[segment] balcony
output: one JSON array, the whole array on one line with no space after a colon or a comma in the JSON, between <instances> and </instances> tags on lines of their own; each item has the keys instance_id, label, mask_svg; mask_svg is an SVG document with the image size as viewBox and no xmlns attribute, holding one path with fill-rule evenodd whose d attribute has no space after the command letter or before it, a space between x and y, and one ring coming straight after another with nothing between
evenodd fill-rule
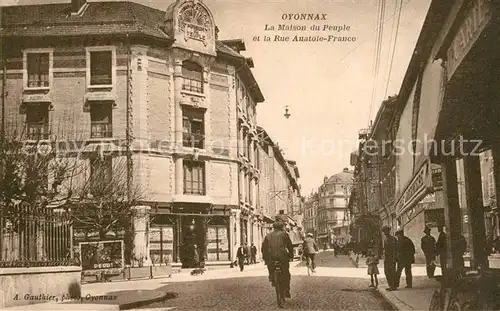
<instances>
[{"instance_id":1,"label":"balcony","mask_svg":"<svg viewBox=\"0 0 500 311\"><path fill-rule=\"evenodd\" d=\"M91 138L111 138L112 136L112 124L108 123L104 123L92 122L91 125Z\"/></svg>"},{"instance_id":2,"label":"balcony","mask_svg":"<svg viewBox=\"0 0 500 311\"><path fill-rule=\"evenodd\" d=\"M48 88L49 86L49 82L48 75L45 76L37 78L33 78L29 79L28 80L27 84L28 88Z\"/></svg>"},{"instance_id":3,"label":"balcony","mask_svg":"<svg viewBox=\"0 0 500 311\"><path fill-rule=\"evenodd\" d=\"M202 134L184 133L183 136L183 146L186 147L201 149L204 149L204 135Z\"/></svg>"},{"instance_id":4,"label":"balcony","mask_svg":"<svg viewBox=\"0 0 500 311\"><path fill-rule=\"evenodd\" d=\"M50 134L49 132L49 128L48 124L45 123L41 124L32 123L28 123L27 126L27 139L32 140L41 140L48 139Z\"/></svg>"}]
</instances>

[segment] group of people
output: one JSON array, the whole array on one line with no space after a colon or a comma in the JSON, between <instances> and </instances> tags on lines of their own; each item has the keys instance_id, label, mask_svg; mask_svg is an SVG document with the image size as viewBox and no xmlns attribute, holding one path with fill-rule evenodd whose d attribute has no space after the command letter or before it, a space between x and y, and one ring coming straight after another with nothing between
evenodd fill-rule
<instances>
[{"instance_id":1,"label":"group of people","mask_svg":"<svg viewBox=\"0 0 500 311\"><path fill-rule=\"evenodd\" d=\"M405 270L406 280L406 288L412 288L412 264L415 263L415 246L412 240L404 235L403 230L397 230L394 237L390 233L390 229L387 225L381 229L385 237L384 248L384 270L389 287L386 290L393 291L399 288L402 271ZM439 235L437 240L430 234L431 230L427 225L424 230L424 235L421 239L421 247L426 259L427 275L429 278L433 278L436 265L435 260L438 255L441 267L447 267L447 237L442 225L438 225L438 229ZM377 266L379 257L374 250L370 250L367 260L368 274L372 275L372 286L377 286L378 284L376 276L379 272ZM461 258L461 266L464 267L463 255L466 251L467 245L465 237L461 235L456 246L453 251L457 256L457 258Z\"/></svg>"},{"instance_id":2,"label":"group of people","mask_svg":"<svg viewBox=\"0 0 500 311\"><path fill-rule=\"evenodd\" d=\"M252 242L250 248L247 243L242 243L238 249L236 255L240 271L244 271L244 266L250 264L256 264L257 248Z\"/></svg>"},{"instance_id":3,"label":"group of people","mask_svg":"<svg viewBox=\"0 0 500 311\"><path fill-rule=\"evenodd\" d=\"M415 261L415 247L413 242L409 238L405 236L403 230L399 230L395 233L396 237L390 234L390 228L387 226L383 226L382 231L385 236L384 249L384 270L389 287L386 289L392 291L397 290L399 286L402 271L405 270L406 280L406 288L412 288L412 273L411 266ZM368 273L371 277L371 282L370 287L378 287L378 281L377 276L379 273L378 267L379 261L379 257L375 248L370 248L367 252L367 257L366 262L368 269Z\"/></svg>"}]
</instances>

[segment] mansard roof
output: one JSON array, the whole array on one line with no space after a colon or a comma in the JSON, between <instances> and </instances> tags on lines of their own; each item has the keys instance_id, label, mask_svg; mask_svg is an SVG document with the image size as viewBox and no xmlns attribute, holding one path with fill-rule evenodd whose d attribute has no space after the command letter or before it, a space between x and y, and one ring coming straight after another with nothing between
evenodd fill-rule
<instances>
[{"instance_id":1,"label":"mansard roof","mask_svg":"<svg viewBox=\"0 0 500 311\"><path fill-rule=\"evenodd\" d=\"M9 39L34 38L89 37L126 35L143 37L161 41L170 44L174 41L163 29L165 18L165 11L129 1L104 1L102 2L88 2L88 7L79 15L71 15L72 7L71 3L8 6L0 8L0 38L4 40ZM249 87L250 92L256 102L263 102L264 98L249 65L254 65L247 58L225 44L220 40L216 40L217 57L225 59L235 64L241 77Z\"/></svg>"}]
</instances>

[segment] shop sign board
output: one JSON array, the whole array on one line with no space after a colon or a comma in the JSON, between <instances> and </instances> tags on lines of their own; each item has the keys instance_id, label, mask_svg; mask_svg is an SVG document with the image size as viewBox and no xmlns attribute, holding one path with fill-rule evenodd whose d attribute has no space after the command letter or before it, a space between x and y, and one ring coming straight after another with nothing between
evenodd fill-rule
<instances>
[{"instance_id":1,"label":"shop sign board","mask_svg":"<svg viewBox=\"0 0 500 311\"><path fill-rule=\"evenodd\" d=\"M413 202L416 197L421 195L427 192L428 187L431 181L429 171L429 163L427 160L422 166L411 182L405 190L401 196L397 204L397 210L400 216L406 209L408 209Z\"/></svg>"},{"instance_id":2,"label":"shop sign board","mask_svg":"<svg viewBox=\"0 0 500 311\"><path fill-rule=\"evenodd\" d=\"M124 245L123 240L111 240L109 241L85 242L79 242L80 250L80 254L82 270L115 269L120 269L124 268Z\"/></svg>"},{"instance_id":3,"label":"shop sign board","mask_svg":"<svg viewBox=\"0 0 500 311\"><path fill-rule=\"evenodd\" d=\"M441 172L442 174L441 168L433 168L432 171L432 181L433 191L439 191L443 189L443 182Z\"/></svg>"},{"instance_id":4,"label":"shop sign board","mask_svg":"<svg viewBox=\"0 0 500 311\"><path fill-rule=\"evenodd\" d=\"M448 80L450 80L455 71L488 24L491 20L492 12L491 5L489 0L474 0L472 5L456 34L447 52L447 64Z\"/></svg>"}]
</instances>

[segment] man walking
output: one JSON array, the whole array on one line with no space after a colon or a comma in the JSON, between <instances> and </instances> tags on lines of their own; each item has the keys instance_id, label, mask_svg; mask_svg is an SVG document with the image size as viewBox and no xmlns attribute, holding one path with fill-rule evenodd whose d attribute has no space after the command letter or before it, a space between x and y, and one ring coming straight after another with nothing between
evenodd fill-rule
<instances>
[{"instance_id":1,"label":"man walking","mask_svg":"<svg viewBox=\"0 0 500 311\"><path fill-rule=\"evenodd\" d=\"M426 270L428 278L433 278L434 276L435 267L434 263L435 257L435 248L436 242L435 238L431 235L430 234L431 229L430 228L426 226L424 230L425 235L421 238L421 247L425 257L426 261Z\"/></svg>"},{"instance_id":2,"label":"man walking","mask_svg":"<svg viewBox=\"0 0 500 311\"><path fill-rule=\"evenodd\" d=\"M398 290L397 289L395 281L396 277L396 257L397 253L396 250L396 246L397 242L395 237L390 234L390 227L385 226L381 229L385 237L384 246L384 270L389 287L385 290L392 291Z\"/></svg>"},{"instance_id":3,"label":"man walking","mask_svg":"<svg viewBox=\"0 0 500 311\"><path fill-rule=\"evenodd\" d=\"M251 245L251 262L249 263L253 264L256 264L256 261L257 249L253 242Z\"/></svg>"},{"instance_id":4,"label":"man walking","mask_svg":"<svg viewBox=\"0 0 500 311\"><path fill-rule=\"evenodd\" d=\"M245 242L243 247L245 248L243 249L244 255L244 264L249 264L250 262L250 248L247 243L246 244Z\"/></svg>"},{"instance_id":5,"label":"man walking","mask_svg":"<svg viewBox=\"0 0 500 311\"><path fill-rule=\"evenodd\" d=\"M291 275L289 269L289 263L293 256L293 245L288 234L285 230L285 224L278 220L273 225L274 230L267 235L264 240L262 246L262 255L269 272L269 281L274 285L273 273L275 268L275 262L279 262L278 263L284 276L285 289L285 297L290 299L290 287Z\"/></svg>"},{"instance_id":6,"label":"man walking","mask_svg":"<svg viewBox=\"0 0 500 311\"><path fill-rule=\"evenodd\" d=\"M314 239L312 233L308 233L306 239L304 240L302 248L303 248L304 255L305 259L306 257L307 263L311 265L311 269L314 274L316 266L315 261L315 255L318 251L318 248Z\"/></svg>"},{"instance_id":7,"label":"man walking","mask_svg":"<svg viewBox=\"0 0 500 311\"><path fill-rule=\"evenodd\" d=\"M447 236L445 232L444 231L443 225L438 225L438 229L439 235L436 243L435 250L435 255L439 257L440 265L442 273L443 276L447 267Z\"/></svg>"},{"instance_id":8,"label":"man walking","mask_svg":"<svg viewBox=\"0 0 500 311\"><path fill-rule=\"evenodd\" d=\"M396 237L398 238L397 249L397 269L396 282L395 280L396 287L399 287L400 279L403 268L405 271L407 288L412 288L412 265L415 261L415 250L414 243L409 238L405 236L402 229L396 232Z\"/></svg>"},{"instance_id":9,"label":"man walking","mask_svg":"<svg viewBox=\"0 0 500 311\"><path fill-rule=\"evenodd\" d=\"M237 251L237 254L236 254L238 261L238 265L240 269L240 271L243 271L244 267L245 259L246 255L245 254L245 248L243 244L241 244Z\"/></svg>"}]
</instances>

